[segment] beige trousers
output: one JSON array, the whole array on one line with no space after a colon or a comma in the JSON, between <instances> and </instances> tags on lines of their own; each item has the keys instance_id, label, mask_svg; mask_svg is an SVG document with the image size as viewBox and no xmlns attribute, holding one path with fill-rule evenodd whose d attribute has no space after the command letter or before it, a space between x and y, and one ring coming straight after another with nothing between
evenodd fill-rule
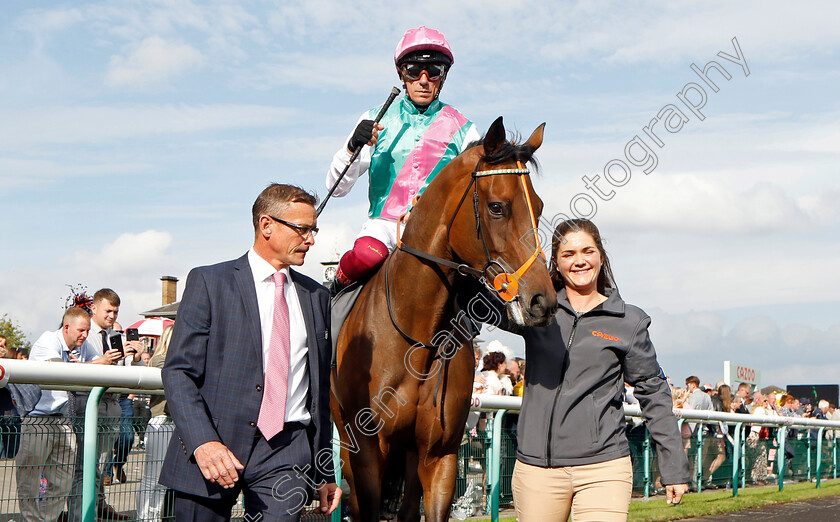
<instances>
[{"instance_id":1,"label":"beige trousers","mask_svg":"<svg viewBox=\"0 0 840 522\"><path fill-rule=\"evenodd\" d=\"M76 440L67 419L62 416L25 416L22 420L20 448L15 460L17 476L17 490L22 520L27 521L53 522L58 519L70 491L76 458ZM42 499L40 490L42 473L47 482L47 487Z\"/></svg>"},{"instance_id":2,"label":"beige trousers","mask_svg":"<svg viewBox=\"0 0 840 522\"><path fill-rule=\"evenodd\" d=\"M614 521L626 521L629 508L632 489L632 467L630 456L600 463L554 468L544 468L516 462L512 479L515 509L519 522L567 522L570 512L574 522L593 521L607 522Z\"/></svg>"}]
</instances>

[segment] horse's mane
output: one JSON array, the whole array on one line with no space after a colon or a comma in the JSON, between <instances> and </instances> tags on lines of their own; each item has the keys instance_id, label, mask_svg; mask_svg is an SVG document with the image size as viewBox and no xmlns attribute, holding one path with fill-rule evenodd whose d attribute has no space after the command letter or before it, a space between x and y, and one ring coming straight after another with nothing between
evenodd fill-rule
<instances>
[{"instance_id":1,"label":"horse's mane","mask_svg":"<svg viewBox=\"0 0 840 522\"><path fill-rule=\"evenodd\" d=\"M490 154L481 156L481 162L491 165L496 165L509 162L515 162L530 163L538 172L539 166L536 160L533 156L533 151L527 143L523 144L517 144L521 136L515 135L511 141L505 141L497 150ZM484 144L484 138L468 144L467 150Z\"/></svg>"}]
</instances>

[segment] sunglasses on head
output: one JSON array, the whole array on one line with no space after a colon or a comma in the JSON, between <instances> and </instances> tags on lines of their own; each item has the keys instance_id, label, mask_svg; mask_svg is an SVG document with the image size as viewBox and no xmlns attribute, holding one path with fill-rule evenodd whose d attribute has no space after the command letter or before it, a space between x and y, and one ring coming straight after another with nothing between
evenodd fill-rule
<instances>
[{"instance_id":1,"label":"sunglasses on head","mask_svg":"<svg viewBox=\"0 0 840 522\"><path fill-rule=\"evenodd\" d=\"M425 70L430 81L436 81L445 75L446 70L446 66L442 64L435 64L425 63L421 64L417 63L408 63L402 65L400 69L405 79L411 81L415 81L420 78L421 74Z\"/></svg>"}]
</instances>

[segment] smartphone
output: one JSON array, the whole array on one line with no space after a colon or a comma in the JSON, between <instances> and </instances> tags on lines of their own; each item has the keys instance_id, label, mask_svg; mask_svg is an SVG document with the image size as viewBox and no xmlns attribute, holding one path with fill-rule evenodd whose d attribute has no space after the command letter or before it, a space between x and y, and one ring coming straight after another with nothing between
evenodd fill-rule
<instances>
[{"instance_id":1,"label":"smartphone","mask_svg":"<svg viewBox=\"0 0 840 522\"><path fill-rule=\"evenodd\" d=\"M111 349L118 350L121 355L125 355L123 347L122 338L121 334L114 334L110 336L110 341Z\"/></svg>"},{"instance_id":2,"label":"smartphone","mask_svg":"<svg viewBox=\"0 0 840 522\"><path fill-rule=\"evenodd\" d=\"M140 340L138 328L129 328L125 330L126 337L126 341L138 341Z\"/></svg>"}]
</instances>

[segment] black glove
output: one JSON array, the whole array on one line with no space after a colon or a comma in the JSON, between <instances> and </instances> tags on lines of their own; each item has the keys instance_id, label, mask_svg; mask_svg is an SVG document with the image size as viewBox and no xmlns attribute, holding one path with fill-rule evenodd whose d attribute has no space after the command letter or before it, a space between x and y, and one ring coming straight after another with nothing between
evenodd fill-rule
<instances>
[{"instance_id":1,"label":"black glove","mask_svg":"<svg viewBox=\"0 0 840 522\"><path fill-rule=\"evenodd\" d=\"M373 135L374 121L372 120L362 120L357 126L353 134L348 143L348 150L353 152L365 145L371 140Z\"/></svg>"}]
</instances>

